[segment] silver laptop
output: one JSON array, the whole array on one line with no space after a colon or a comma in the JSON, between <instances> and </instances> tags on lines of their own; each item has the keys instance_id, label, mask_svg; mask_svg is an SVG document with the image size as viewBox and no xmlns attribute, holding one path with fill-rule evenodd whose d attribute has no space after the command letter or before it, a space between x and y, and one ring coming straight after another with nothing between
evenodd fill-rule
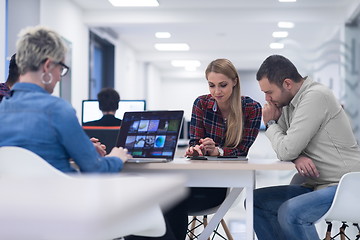
<instances>
[{"instance_id":1,"label":"silver laptop","mask_svg":"<svg viewBox=\"0 0 360 240\"><path fill-rule=\"evenodd\" d=\"M184 113L181 109L176 111L149 111L125 112L117 140L116 147L126 147L133 158L128 160L128 162L142 163L159 162L165 162L172 161L174 158Z\"/></svg>"}]
</instances>

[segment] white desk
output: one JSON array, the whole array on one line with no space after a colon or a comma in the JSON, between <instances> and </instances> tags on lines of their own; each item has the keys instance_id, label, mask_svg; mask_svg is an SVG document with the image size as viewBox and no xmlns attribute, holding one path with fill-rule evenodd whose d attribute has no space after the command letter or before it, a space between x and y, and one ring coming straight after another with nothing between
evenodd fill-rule
<instances>
[{"instance_id":1,"label":"white desk","mask_svg":"<svg viewBox=\"0 0 360 240\"><path fill-rule=\"evenodd\" d=\"M255 187L255 170L295 170L294 165L290 162L282 162L272 159L261 159L245 161L190 161L185 158L176 158L173 162L165 163L158 163L138 164L130 163L126 164L123 171L130 173L152 174L156 173L157 175L161 174L177 173L184 174L187 178L187 186L192 187L228 187L233 188L227 197L200 236L200 240L204 240L208 238L219 222L223 217L244 188L246 189L246 218L247 240L254 240L253 221L253 191Z\"/></svg>"},{"instance_id":2,"label":"white desk","mask_svg":"<svg viewBox=\"0 0 360 240\"><path fill-rule=\"evenodd\" d=\"M185 194L185 179L179 176L146 178L142 177L125 177L114 175L89 175L78 177L65 178L53 177L0 177L0 239L14 240L21 239L37 240L41 239L54 240L99 240L110 239L136 233L150 232L156 234L165 232L165 226L159 206L170 205L182 198Z\"/></svg>"}]
</instances>

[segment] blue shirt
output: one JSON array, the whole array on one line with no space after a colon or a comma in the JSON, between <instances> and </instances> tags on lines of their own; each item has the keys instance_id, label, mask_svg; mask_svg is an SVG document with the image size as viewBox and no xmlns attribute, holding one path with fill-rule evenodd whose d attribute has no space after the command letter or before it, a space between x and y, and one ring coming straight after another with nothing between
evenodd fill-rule
<instances>
[{"instance_id":1,"label":"blue shirt","mask_svg":"<svg viewBox=\"0 0 360 240\"><path fill-rule=\"evenodd\" d=\"M74 110L71 105L62 99L51 95L38 85L27 83L16 83L13 88L11 97L3 100L0 104L0 124L1 128L0 139L0 146L17 146L25 148L37 154L59 170L65 172L75 172L69 162L70 157L79 167L81 172L119 172L123 166L123 162L117 157L101 157L97 152L93 144L80 126Z\"/></svg>"}]
</instances>

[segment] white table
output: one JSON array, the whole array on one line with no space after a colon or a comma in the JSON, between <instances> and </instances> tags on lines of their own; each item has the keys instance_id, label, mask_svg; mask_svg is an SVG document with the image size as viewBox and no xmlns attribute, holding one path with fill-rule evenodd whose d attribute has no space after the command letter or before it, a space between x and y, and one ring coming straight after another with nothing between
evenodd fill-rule
<instances>
[{"instance_id":1,"label":"white table","mask_svg":"<svg viewBox=\"0 0 360 240\"><path fill-rule=\"evenodd\" d=\"M210 236L212 232L244 188L246 191L246 222L247 240L254 240L253 221L253 191L255 187L255 172L258 170L294 170L294 164L290 162L281 162L276 159L251 159L247 161L201 161L197 160L191 161L185 158L176 158L174 161L166 163L149 163L143 164L129 163L125 164L123 172L131 173L152 174L163 174L176 173L185 175L187 179L186 185L190 187L223 187L232 188L232 190L211 220L200 236L199 240L205 240Z\"/></svg>"},{"instance_id":2,"label":"white table","mask_svg":"<svg viewBox=\"0 0 360 240\"><path fill-rule=\"evenodd\" d=\"M160 207L168 207L183 197L186 191L185 185L185 179L179 176L163 177L132 177L113 175L84 175L80 177L63 178L55 177L0 177L0 239L14 240L21 239L37 240L41 239L54 240L98 240L111 239L126 235L147 232L153 233L155 227L155 234L165 233L165 225Z\"/></svg>"}]
</instances>

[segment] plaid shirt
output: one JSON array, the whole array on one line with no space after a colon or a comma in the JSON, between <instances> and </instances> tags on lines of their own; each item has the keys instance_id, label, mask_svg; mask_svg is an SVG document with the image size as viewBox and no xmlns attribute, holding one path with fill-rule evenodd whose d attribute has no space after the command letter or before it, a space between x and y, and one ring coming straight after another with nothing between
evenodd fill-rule
<instances>
[{"instance_id":1,"label":"plaid shirt","mask_svg":"<svg viewBox=\"0 0 360 240\"><path fill-rule=\"evenodd\" d=\"M262 114L262 109L260 104L249 97L241 96L242 103L243 119L243 132L242 139L239 145L235 148L223 147L226 135L226 125L219 109L215 112L213 108L215 101L210 94L198 97L194 102L192 112L192 116L190 126L190 145L202 138L208 137L214 140L215 144L224 149L224 156L246 156L250 147L253 143L258 135Z\"/></svg>"},{"instance_id":2,"label":"plaid shirt","mask_svg":"<svg viewBox=\"0 0 360 240\"><path fill-rule=\"evenodd\" d=\"M0 83L0 103L3 97L7 97L10 96L10 90L6 84L4 83Z\"/></svg>"}]
</instances>

